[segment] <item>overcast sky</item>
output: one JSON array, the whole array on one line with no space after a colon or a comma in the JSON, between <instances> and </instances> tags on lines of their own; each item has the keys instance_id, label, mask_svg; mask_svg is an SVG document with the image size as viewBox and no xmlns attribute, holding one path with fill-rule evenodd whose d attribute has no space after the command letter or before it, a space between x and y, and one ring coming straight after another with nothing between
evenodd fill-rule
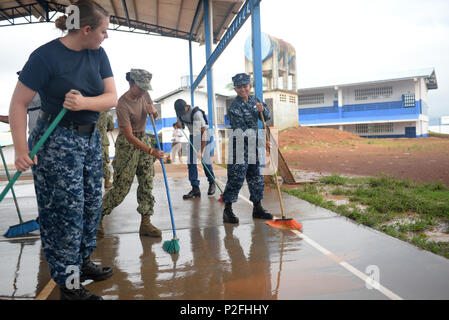
<instances>
[{"instance_id":1,"label":"overcast sky","mask_svg":"<svg viewBox=\"0 0 449 320\"><path fill-rule=\"evenodd\" d=\"M262 31L292 44L296 49L298 73L298 88L350 82L355 79L374 80L378 74L394 74L398 72L431 67L435 68L439 89L430 91L428 97L430 119L449 114L449 0L319 0L309 1L287 0L261 0ZM151 96L156 98L179 87L181 76L189 74L188 41L169 38L110 31L103 45L110 59L119 95L123 94L128 86L124 78L125 73L132 67L146 69L153 73ZM31 52L39 46L62 35L52 24L38 24L0 28L0 93L0 114L8 114L10 99L17 80L16 72L22 68ZM215 91L227 94L225 87L235 73L244 72L244 43L251 31L251 22L249 18L243 27L216 63L214 69ZM194 73L199 74L205 62L205 47L194 43Z\"/></svg>"}]
</instances>

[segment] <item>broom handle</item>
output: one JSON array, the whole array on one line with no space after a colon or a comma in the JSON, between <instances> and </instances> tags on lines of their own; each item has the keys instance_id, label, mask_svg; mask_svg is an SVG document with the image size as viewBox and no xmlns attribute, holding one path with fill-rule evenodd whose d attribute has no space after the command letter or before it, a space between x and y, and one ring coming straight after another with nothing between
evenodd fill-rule
<instances>
[{"instance_id":1,"label":"broom handle","mask_svg":"<svg viewBox=\"0 0 449 320\"><path fill-rule=\"evenodd\" d=\"M279 197L281 210L282 218L283 220L285 217L283 201L280 190L276 169L275 167L274 173L278 196ZM263 112L260 112L261 117L263 124L264 129L265 131L266 141L268 142L269 139L268 130L266 126L263 114ZM270 158L272 158L271 155L271 151L270 154Z\"/></svg>"},{"instance_id":2,"label":"broom handle","mask_svg":"<svg viewBox=\"0 0 449 320\"><path fill-rule=\"evenodd\" d=\"M53 131L67 111L67 109L63 108L62 109L53 121L34 147L29 155L29 156L32 160L36 154L45 142L46 140ZM2 201L9 190L21 174L23 172L19 171L16 171L16 172L12 179L5 188L0 195L0 202Z\"/></svg>"},{"instance_id":3,"label":"broom handle","mask_svg":"<svg viewBox=\"0 0 449 320\"><path fill-rule=\"evenodd\" d=\"M165 168L163 159L161 158L160 160L164 177L164 179L166 190L167 198L169 203L169 207L171 222L173 233L173 237L176 238L176 231L175 227L173 214L172 209L170 194L167 180ZM154 131L157 143L160 150L162 150L162 146L160 144L153 116L150 113L150 118L151 118Z\"/></svg>"},{"instance_id":4,"label":"broom handle","mask_svg":"<svg viewBox=\"0 0 449 320\"><path fill-rule=\"evenodd\" d=\"M16 208L18 215L20 223L21 224L23 224L23 222L18 204L13 187L11 185L11 190ZM2 150L2 146L0 144L0 152L1 156L5 169L6 175L9 181L11 180L4 155Z\"/></svg>"},{"instance_id":5,"label":"broom handle","mask_svg":"<svg viewBox=\"0 0 449 320\"><path fill-rule=\"evenodd\" d=\"M215 184L219 189L221 193L223 193L222 189L220 187L216 181L215 182L215 177L209 170L205 164L202 158L201 157L201 161L204 167L207 171L213 178ZM181 127L180 129L187 140L193 149L196 154L198 154L197 150L196 149L193 145L192 143L185 133Z\"/></svg>"}]
</instances>

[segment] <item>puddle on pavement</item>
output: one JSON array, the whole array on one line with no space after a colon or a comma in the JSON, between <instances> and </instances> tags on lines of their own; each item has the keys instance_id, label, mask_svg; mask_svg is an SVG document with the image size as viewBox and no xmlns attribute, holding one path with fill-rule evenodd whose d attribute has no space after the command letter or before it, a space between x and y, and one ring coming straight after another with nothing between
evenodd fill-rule
<instances>
[{"instance_id":1,"label":"puddle on pavement","mask_svg":"<svg viewBox=\"0 0 449 320\"><path fill-rule=\"evenodd\" d=\"M276 282L280 281L279 271L283 261L294 261L296 253L301 250L302 242L296 235L287 231L283 232L269 227L262 222L252 225L224 226L204 228L197 228L178 230L180 252L173 256L162 250L162 241L171 240L172 234L168 232L163 233L163 240L141 237L136 234L124 234L102 239L94 255L95 261L105 265L113 265L115 273L113 277L103 282L92 283L90 287L93 292L103 295L105 299L273 299L277 299Z\"/></svg>"}]
</instances>

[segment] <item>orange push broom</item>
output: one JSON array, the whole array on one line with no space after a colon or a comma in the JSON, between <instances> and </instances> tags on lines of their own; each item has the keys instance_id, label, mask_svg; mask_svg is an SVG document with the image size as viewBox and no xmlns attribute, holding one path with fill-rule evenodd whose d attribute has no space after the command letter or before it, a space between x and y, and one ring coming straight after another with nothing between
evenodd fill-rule
<instances>
[{"instance_id":1,"label":"orange push broom","mask_svg":"<svg viewBox=\"0 0 449 320\"><path fill-rule=\"evenodd\" d=\"M302 232L303 227L301 223L296 222L294 219L285 217L284 208L283 202L281 194L276 169L275 167L274 172L274 176L281 209L282 216L281 219L276 219L269 221L264 222L272 227L281 229L294 230L298 230ZM268 129L266 126L263 114L263 112L260 112L261 117L263 125L265 132L266 140L268 143L269 139ZM271 152L270 157L271 159Z\"/></svg>"}]
</instances>

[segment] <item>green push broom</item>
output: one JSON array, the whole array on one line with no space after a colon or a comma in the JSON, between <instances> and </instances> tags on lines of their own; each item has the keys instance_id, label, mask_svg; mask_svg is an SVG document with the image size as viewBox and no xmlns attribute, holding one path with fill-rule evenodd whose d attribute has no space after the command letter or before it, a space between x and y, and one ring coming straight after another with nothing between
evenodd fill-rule
<instances>
[{"instance_id":1,"label":"green push broom","mask_svg":"<svg viewBox=\"0 0 449 320\"><path fill-rule=\"evenodd\" d=\"M216 181L214 176L207 167L204 162L202 158L201 161L204 167L212 178L216 186L217 186L221 193L218 201L222 203L223 203L223 192L222 190ZM187 136L182 128L180 128L181 131L193 149L196 155L198 152L190 140Z\"/></svg>"},{"instance_id":2,"label":"green push broom","mask_svg":"<svg viewBox=\"0 0 449 320\"><path fill-rule=\"evenodd\" d=\"M172 210L171 200L170 195L167 179L165 167L163 159L160 159L161 164L164 177L165 184L167 197L169 205L169 209L170 215L173 234L173 239L163 243L163 249L167 252L171 254L175 254L180 251L179 240L176 235L176 230L174 222L174 218ZM163 150L159 140L153 116L150 115L152 122L154 132L159 150Z\"/></svg>"},{"instance_id":3,"label":"green push broom","mask_svg":"<svg viewBox=\"0 0 449 320\"><path fill-rule=\"evenodd\" d=\"M19 212L18 212L20 224L11 226L4 236L7 237L13 237L26 234L35 230L39 228L39 226L35 220L24 222L23 221ZM62 109L39 140L32 150L29 155L32 160L36 154L45 142L46 140L53 131L67 111L67 109L63 108ZM12 187L15 182L21 174L21 171L17 171L13 177L5 188L0 195L0 204L7 193ZM9 180L9 174L8 177Z\"/></svg>"},{"instance_id":4,"label":"green push broom","mask_svg":"<svg viewBox=\"0 0 449 320\"><path fill-rule=\"evenodd\" d=\"M9 238L18 236L23 235L36 230L39 229L39 225L36 220L31 220L24 223L22 218L15 193L14 189L11 185L11 190L13 197L16 209L19 219L20 223L17 225L11 226L8 230L4 235L5 237ZM8 181L11 181L5 158L2 150L2 146L0 144L0 153L4 166L6 174Z\"/></svg>"}]
</instances>

